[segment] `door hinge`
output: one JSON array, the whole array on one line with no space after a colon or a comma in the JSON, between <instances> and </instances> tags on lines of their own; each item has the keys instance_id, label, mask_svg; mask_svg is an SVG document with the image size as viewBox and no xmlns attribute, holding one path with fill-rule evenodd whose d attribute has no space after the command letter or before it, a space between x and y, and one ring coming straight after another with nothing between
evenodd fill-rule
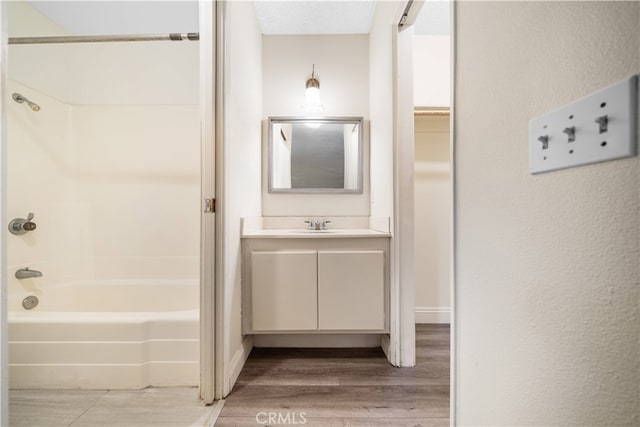
<instances>
[{"instance_id":1,"label":"door hinge","mask_svg":"<svg viewBox=\"0 0 640 427\"><path fill-rule=\"evenodd\" d=\"M204 213L215 213L215 198L205 198L204 201Z\"/></svg>"}]
</instances>

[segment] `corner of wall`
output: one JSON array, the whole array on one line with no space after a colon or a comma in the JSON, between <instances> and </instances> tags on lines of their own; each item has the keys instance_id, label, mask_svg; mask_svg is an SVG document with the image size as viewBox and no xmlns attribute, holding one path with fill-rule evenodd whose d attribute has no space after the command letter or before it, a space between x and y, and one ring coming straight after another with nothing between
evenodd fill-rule
<instances>
[{"instance_id":1,"label":"corner of wall","mask_svg":"<svg viewBox=\"0 0 640 427\"><path fill-rule=\"evenodd\" d=\"M223 397L226 397L232 390L250 354L253 347L253 336L245 336L240 345L236 350L229 363L229 377L225 387L226 391Z\"/></svg>"},{"instance_id":2,"label":"corner of wall","mask_svg":"<svg viewBox=\"0 0 640 427\"><path fill-rule=\"evenodd\" d=\"M262 109L261 95L262 91L262 39L253 4L249 2L228 2L225 9L224 108L224 186L223 197L230 196L223 201L224 232L223 256L224 312L224 362L223 371L225 396L230 392L253 346L253 338L242 335L242 297L241 244L240 233L242 217L258 217L262 215L261 200L261 169Z\"/></svg>"}]
</instances>

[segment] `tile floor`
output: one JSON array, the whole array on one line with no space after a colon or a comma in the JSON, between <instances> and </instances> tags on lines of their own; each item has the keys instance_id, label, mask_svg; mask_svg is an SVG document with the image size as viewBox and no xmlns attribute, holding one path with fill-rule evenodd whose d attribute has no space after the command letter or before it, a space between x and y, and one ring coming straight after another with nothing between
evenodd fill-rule
<instances>
[{"instance_id":1,"label":"tile floor","mask_svg":"<svg viewBox=\"0 0 640 427\"><path fill-rule=\"evenodd\" d=\"M214 406L205 406L198 398L198 388L149 388L141 390L10 390L9 427L154 427L158 426L175 427L208 426Z\"/></svg>"}]
</instances>

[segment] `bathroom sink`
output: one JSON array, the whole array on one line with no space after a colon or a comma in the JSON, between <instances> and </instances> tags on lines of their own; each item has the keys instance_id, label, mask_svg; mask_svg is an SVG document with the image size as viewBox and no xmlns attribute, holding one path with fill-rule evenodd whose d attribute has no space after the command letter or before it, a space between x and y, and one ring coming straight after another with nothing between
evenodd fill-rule
<instances>
[{"instance_id":1,"label":"bathroom sink","mask_svg":"<svg viewBox=\"0 0 640 427\"><path fill-rule=\"evenodd\" d=\"M258 238L329 238L333 237L338 238L361 237L388 237L390 234L368 229L338 229L320 230L298 229L261 229L243 235L243 238L251 237Z\"/></svg>"},{"instance_id":2,"label":"bathroom sink","mask_svg":"<svg viewBox=\"0 0 640 427\"><path fill-rule=\"evenodd\" d=\"M295 230L290 230L290 232L297 233L313 233L311 234L318 233L334 233L338 231L336 230L321 230L307 229L297 230L293 229Z\"/></svg>"}]
</instances>

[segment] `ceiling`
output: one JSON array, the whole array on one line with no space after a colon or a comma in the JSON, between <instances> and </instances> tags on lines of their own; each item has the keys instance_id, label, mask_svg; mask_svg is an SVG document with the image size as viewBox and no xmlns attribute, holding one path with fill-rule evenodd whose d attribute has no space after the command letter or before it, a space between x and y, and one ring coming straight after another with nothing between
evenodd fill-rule
<instances>
[{"instance_id":1,"label":"ceiling","mask_svg":"<svg viewBox=\"0 0 640 427\"><path fill-rule=\"evenodd\" d=\"M99 35L127 34L152 34L198 32L198 2L190 0L180 1L30 1L33 6L69 33L74 34Z\"/></svg>"},{"instance_id":2,"label":"ceiling","mask_svg":"<svg viewBox=\"0 0 640 427\"><path fill-rule=\"evenodd\" d=\"M375 9L376 2L368 0L353 1L305 0L303 1L258 1L254 3L260 27L263 34L368 34L370 29Z\"/></svg>"},{"instance_id":3,"label":"ceiling","mask_svg":"<svg viewBox=\"0 0 640 427\"><path fill-rule=\"evenodd\" d=\"M197 0L151 1L32 1L30 3L66 31L72 34L106 35L113 34L157 34L175 32L198 32L198 4ZM279 0L255 0L255 8L262 34L365 34L369 32L375 11L376 0L354 0L350 1L322 0L283 1ZM416 34L449 34L449 0L431 0L425 2L416 22L415 29Z\"/></svg>"}]
</instances>

